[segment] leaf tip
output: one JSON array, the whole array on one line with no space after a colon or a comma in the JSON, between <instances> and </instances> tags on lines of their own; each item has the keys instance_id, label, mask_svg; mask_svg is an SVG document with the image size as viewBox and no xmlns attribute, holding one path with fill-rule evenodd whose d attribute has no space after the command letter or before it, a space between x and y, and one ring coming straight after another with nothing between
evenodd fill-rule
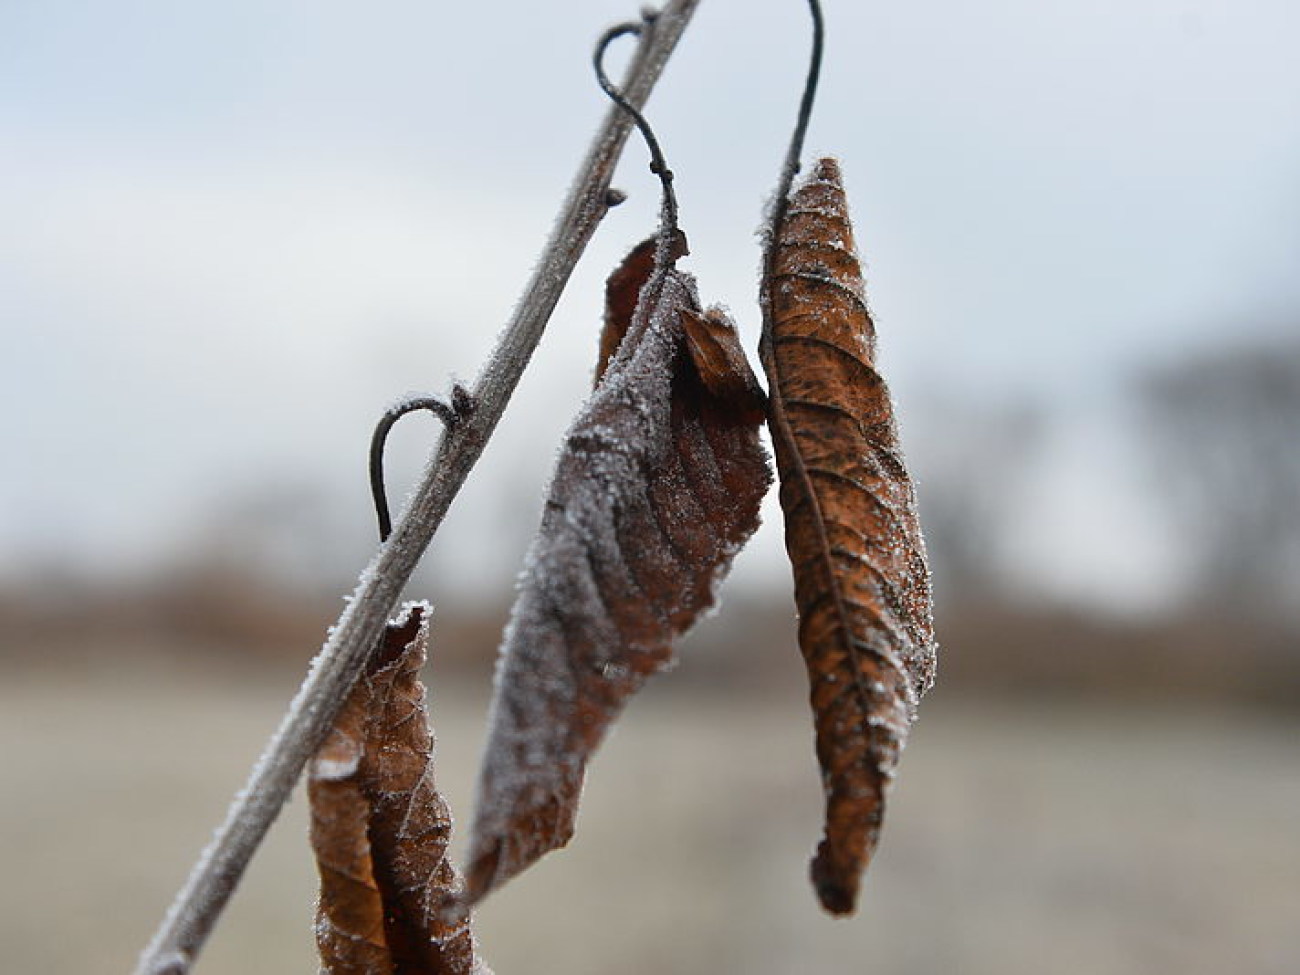
<instances>
[{"instance_id":1,"label":"leaf tip","mask_svg":"<svg viewBox=\"0 0 1300 975\"><path fill-rule=\"evenodd\" d=\"M501 845L500 841L495 841L483 850L475 851L465 871L465 899L470 907L475 906L499 884Z\"/></svg>"},{"instance_id":2,"label":"leaf tip","mask_svg":"<svg viewBox=\"0 0 1300 975\"><path fill-rule=\"evenodd\" d=\"M562 788L543 801L531 801L516 794L499 795L495 802L501 808L509 808L508 818L502 821L485 818L482 807L472 830L465 879L465 901L472 908L489 894L508 883L547 853L564 848L573 837L579 788Z\"/></svg>"},{"instance_id":3,"label":"leaf tip","mask_svg":"<svg viewBox=\"0 0 1300 975\"><path fill-rule=\"evenodd\" d=\"M823 181L827 182L842 183L841 169L839 161L834 157L827 156L818 159L807 178L807 182Z\"/></svg>"},{"instance_id":4,"label":"leaf tip","mask_svg":"<svg viewBox=\"0 0 1300 975\"><path fill-rule=\"evenodd\" d=\"M810 866L811 879L818 899L825 911L836 917L848 917L855 913L857 897L860 886L860 874L851 871L847 876L835 866L827 844L824 840Z\"/></svg>"}]
</instances>

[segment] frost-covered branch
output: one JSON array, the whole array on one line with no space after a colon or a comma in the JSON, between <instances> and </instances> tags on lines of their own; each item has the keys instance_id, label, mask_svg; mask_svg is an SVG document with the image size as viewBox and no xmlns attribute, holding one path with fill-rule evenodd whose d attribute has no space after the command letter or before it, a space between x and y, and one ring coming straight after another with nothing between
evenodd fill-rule
<instances>
[{"instance_id":1,"label":"frost-covered branch","mask_svg":"<svg viewBox=\"0 0 1300 975\"><path fill-rule=\"evenodd\" d=\"M610 207L609 183L632 123L628 114L615 105L608 113L582 165L544 251L512 317L472 389L472 407L446 430L406 512L361 578L341 618L335 623L286 715L209 846L198 861L139 962L136 975L184 975L191 966L249 862L365 664L416 565L495 428L584 249ZM643 106L700 0L670 0L644 32L622 88L628 101Z\"/></svg>"}]
</instances>

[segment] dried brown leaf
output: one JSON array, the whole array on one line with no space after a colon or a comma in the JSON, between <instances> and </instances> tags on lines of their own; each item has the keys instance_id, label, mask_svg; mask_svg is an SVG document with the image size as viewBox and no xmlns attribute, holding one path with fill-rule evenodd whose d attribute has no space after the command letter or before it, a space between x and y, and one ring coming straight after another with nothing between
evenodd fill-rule
<instances>
[{"instance_id":1,"label":"dried brown leaf","mask_svg":"<svg viewBox=\"0 0 1300 975\"><path fill-rule=\"evenodd\" d=\"M460 975L488 972L477 959L462 894L463 882L446 856L452 822L446 802L434 787L433 742L424 707L425 690L417 675L424 661L428 632L428 607L413 606L389 626L366 671L352 691L310 767L311 840L322 882L316 928L322 972L341 975Z\"/></svg>"},{"instance_id":2,"label":"dried brown leaf","mask_svg":"<svg viewBox=\"0 0 1300 975\"><path fill-rule=\"evenodd\" d=\"M761 424L765 418L766 398L748 363L733 323L720 309L711 308L702 313L683 308L681 314L686 340L686 347L701 384L715 400L728 403L739 419L755 425Z\"/></svg>"},{"instance_id":3,"label":"dried brown leaf","mask_svg":"<svg viewBox=\"0 0 1300 975\"><path fill-rule=\"evenodd\" d=\"M761 394L731 325L720 313L701 314L693 278L672 268L656 276L642 244L611 279L600 380L567 435L503 645L467 874L470 897L476 900L570 838L586 763L629 696L672 660L672 643L714 602L716 586L758 522L758 508L771 477L758 434Z\"/></svg>"},{"instance_id":4,"label":"dried brown leaf","mask_svg":"<svg viewBox=\"0 0 1300 975\"><path fill-rule=\"evenodd\" d=\"M862 276L837 163L824 158L794 194L775 238L761 358L769 379L770 420L800 620L799 639L810 679L818 755L826 797L825 834L812 865L813 884L825 909L839 915L853 912L861 878L878 840L888 790L919 699L933 682L935 659L928 569L917 517L913 487L900 452L889 392L874 365L875 330L865 302Z\"/></svg>"}]
</instances>

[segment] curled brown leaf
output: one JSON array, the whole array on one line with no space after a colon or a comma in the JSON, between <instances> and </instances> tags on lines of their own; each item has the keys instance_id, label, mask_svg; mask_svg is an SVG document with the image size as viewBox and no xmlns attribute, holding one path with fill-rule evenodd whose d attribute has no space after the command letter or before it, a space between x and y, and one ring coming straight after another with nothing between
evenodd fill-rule
<instances>
[{"instance_id":1,"label":"curled brown leaf","mask_svg":"<svg viewBox=\"0 0 1300 975\"><path fill-rule=\"evenodd\" d=\"M818 755L826 797L826 831L812 865L813 882L823 906L835 915L853 912L861 878L877 843L888 790L919 699L933 682L935 659L928 569L917 517L913 487L900 451L889 392L874 364L875 329L865 301L863 282L837 163L824 158L794 194L773 240L761 357L769 379L770 421L800 618L799 641L810 679Z\"/></svg>"},{"instance_id":2,"label":"curled brown leaf","mask_svg":"<svg viewBox=\"0 0 1300 975\"><path fill-rule=\"evenodd\" d=\"M424 688L418 678L428 637L428 608L414 605L388 627L361 680L354 687L310 767L311 840L321 880L316 929L322 971L334 975L483 975L488 971L476 957L461 878L446 856L452 822L446 802L435 788L432 761L433 741L426 718Z\"/></svg>"},{"instance_id":3,"label":"curled brown leaf","mask_svg":"<svg viewBox=\"0 0 1300 975\"><path fill-rule=\"evenodd\" d=\"M701 313L693 279L673 268L653 272L653 243L637 248L611 280L597 389L568 432L502 648L467 872L470 897L476 900L570 838L587 761L629 696L673 659L672 644L714 601L716 587L735 554L757 526L759 504L771 479L759 436L761 394L730 323L719 313Z\"/></svg>"}]
</instances>

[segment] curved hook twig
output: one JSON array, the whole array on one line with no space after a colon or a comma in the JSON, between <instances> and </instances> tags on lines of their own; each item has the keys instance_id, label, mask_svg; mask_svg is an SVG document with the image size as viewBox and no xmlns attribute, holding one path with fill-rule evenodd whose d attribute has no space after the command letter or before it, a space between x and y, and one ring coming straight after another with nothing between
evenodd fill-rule
<instances>
[{"instance_id":1,"label":"curved hook twig","mask_svg":"<svg viewBox=\"0 0 1300 975\"><path fill-rule=\"evenodd\" d=\"M659 177L662 187L661 224L656 247L656 267L665 267L672 262L671 252L678 225L678 205L673 186L674 174L668 166L660 144L644 115L630 103L623 93L610 79L604 68L604 58L612 41L627 35L640 36L645 28L645 22L628 22L610 27L598 39L593 55L593 65L599 85L612 101L630 116L646 143L651 156L650 171Z\"/></svg>"},{"instance_id":2,"label":"curved hook twig","mask_svg":"<svg viewBox=\"0 0 1300 975\"><path fill-rule=\"evenodd\" d=\"M387 499L383 465L386 442L389 433L397 421L409 413L424 410L434 413L446 427L453 427L471 406L468 392L457 384L453 389L452 400L450 404L435 396L416 396L397 402L388 408L378 422L372 435L369 454L369 473L372 495L377 517L381 542L387 540L392 530L392 522Z\"/></svg>"}]
</instances>

